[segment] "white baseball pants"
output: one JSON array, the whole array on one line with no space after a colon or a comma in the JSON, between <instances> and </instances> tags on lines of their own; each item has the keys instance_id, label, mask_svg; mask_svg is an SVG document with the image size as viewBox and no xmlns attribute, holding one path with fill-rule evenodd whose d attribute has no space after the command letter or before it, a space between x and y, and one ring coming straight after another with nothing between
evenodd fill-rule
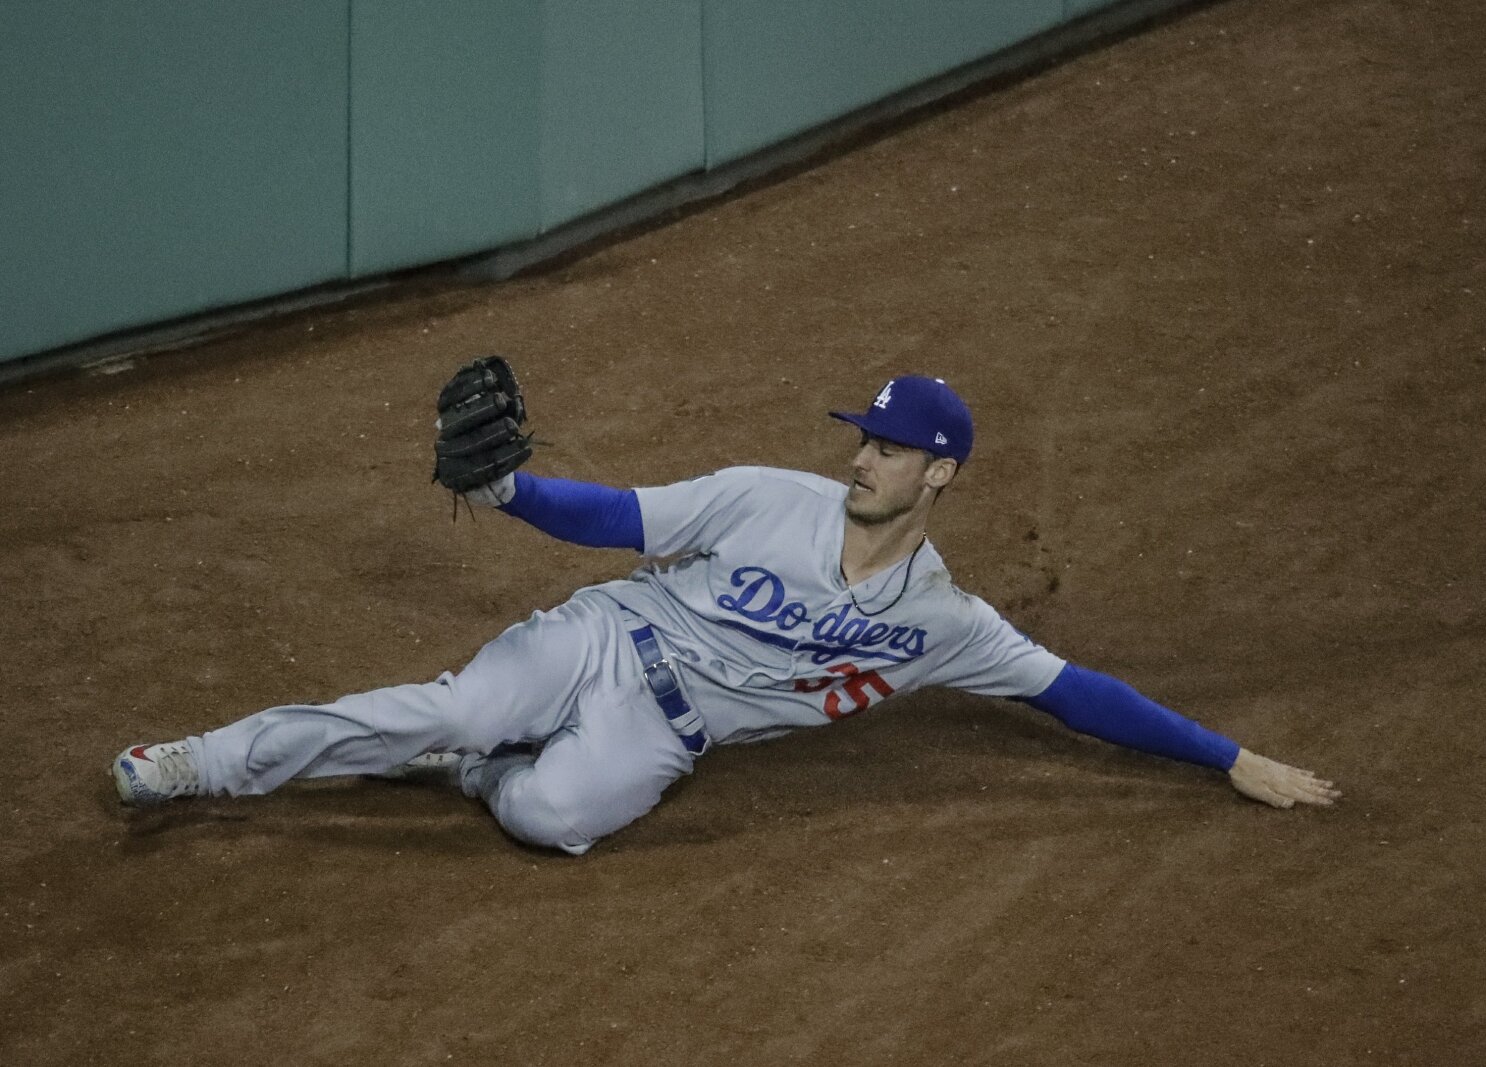
<instances>
[{"instance_id":1,"label":"white baseball pants","mask_svg":"<svg viewBox=\"0 0 1486 1067\"><path fill-rule=\"evenodd\" d=\"M562 605L512 627L483 647L465 669L428 683L399 685L344 697L329 704L277 706L187 741L202 773L204 790L213 795L263 795L291 779L383 773L425 752L489 753L506 742L542 742L536 760L497 760L503 773L475 776L481 796L507 832L522 841L577 854L655 807L668 784L692 770L693 758L673 732L642 677L638 655L622 623L618 605L601 593L584 591Z\"/></svg>"}]
</instances>

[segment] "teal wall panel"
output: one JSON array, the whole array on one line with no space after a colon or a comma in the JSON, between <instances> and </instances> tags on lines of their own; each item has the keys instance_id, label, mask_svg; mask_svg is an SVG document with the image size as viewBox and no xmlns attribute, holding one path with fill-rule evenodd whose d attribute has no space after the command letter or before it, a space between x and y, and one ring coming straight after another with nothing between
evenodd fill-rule
<instances>
[{"instance_id":1,"label":"teal wall panel","mask_svg":"<svg viewBox=\"0 0 1486 1067\"><path fill-rule=\"evenodd\" d=\"M0 361L40 352L109 333L342 279L378 274L516 243L689 172L724 164L1104 6L1113 0L443 0L240 0L224 5L154 0L0 0Z\"/></svg>"},{"instance_id":2,"label":"teal wall panel","mask_svg":"<svg viewBox=\"0 0 1486 1067\"><path fill-rule=\"evenodd\" d=\"M540 0L454 0L434 4L397 0L355 0L351 29L351 270L354 275L370 274L480 251L537 234L540 228L539 179L542 6Z\"/></svg>"},{"instance_id":3,"label":"teal wall panel","mask_svg":"<svg viewBox=\"0 0 1486 1067\"><path fill-rule=\"evenodd\" d=\"M239 0L231 4L199 4L157 0L112 4L72 0L7 0L0 4L0 360L118 330L311 285L345 275L346 146L344 104L347 89L345 0Z\"/></svg>"},{"instance_id":4,"label":"teal wall panel","mask_svg":"<svg viewBox=\"0 0 1486 1067\"><path fill-rule=\"evenodd\" d=\"M689 171L700 169L704 163L702 80L701 0L613 0L600 4L579 4L566 0L546 0L543 42L541 180L543 229L550 228Z\"/></svg>"},{"instance_id":5,"label":"teal wall panel","mask_svg":"<svg viewBox=\"0 0 1486 1067\"><path fill-rule=\"evenodd\" d=\"M1057 24L1065 17L1061 0L703 0L708 166L714 166L839 116L906 87L1030 37Z\"/></svg>"}]
</instances>

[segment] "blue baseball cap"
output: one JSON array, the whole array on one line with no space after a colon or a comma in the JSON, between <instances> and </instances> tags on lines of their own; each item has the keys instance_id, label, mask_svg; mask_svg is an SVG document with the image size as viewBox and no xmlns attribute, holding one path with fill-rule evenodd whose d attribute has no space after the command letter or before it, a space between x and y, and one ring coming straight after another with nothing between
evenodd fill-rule
<instances>
[{"instance_id":1,"label":"blue baseball cap","mask_svg":"<svg viewBox=\"0 0 1486 1067\"><path fill-rule=\"evenodd\" d=\"M970 453L973 443L973 422L968 406L943 380L918 376L902 376L890 380L879 392L863 414L829 412L832 417L855 425L869 434L964 464Z\"/></svg>"}]
</instances>

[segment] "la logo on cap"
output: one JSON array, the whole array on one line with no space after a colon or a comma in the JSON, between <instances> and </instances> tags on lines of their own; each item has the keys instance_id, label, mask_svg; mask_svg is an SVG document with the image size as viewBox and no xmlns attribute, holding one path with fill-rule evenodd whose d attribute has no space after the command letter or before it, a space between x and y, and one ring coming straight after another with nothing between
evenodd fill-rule
<instances>
[{"instance_id":1,"label":"la logo on cap","mask_svg":"<svg viewBox=\"0 0 1486 1067\"><path fill-rule=\"evenodd\" d=\"M891 400L893 384L895 380L890 380L883 388L877 396L873 403L873 406L880 409L887 409Z\"/></svg>"}]
</instances>

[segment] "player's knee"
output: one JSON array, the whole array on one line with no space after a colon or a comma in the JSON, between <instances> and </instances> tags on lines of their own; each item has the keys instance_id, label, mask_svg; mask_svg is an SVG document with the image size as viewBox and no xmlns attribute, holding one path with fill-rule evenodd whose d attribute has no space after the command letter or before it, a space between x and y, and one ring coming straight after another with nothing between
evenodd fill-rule
<instances>
[{"instance_id":1,"label":"player's knee","mask_svg":"<svg viewBox=\"0 0 1486 1067\"><path fill-rule=\"evenodd\" d=\"M491 807L502 827L515 838L526 843L561 850L572 855L582 855L593 845L594 839L575 829L570 820L553 800L540 777L529 766L512 771L504 777Z\"/></svg>"}]
</instances>

